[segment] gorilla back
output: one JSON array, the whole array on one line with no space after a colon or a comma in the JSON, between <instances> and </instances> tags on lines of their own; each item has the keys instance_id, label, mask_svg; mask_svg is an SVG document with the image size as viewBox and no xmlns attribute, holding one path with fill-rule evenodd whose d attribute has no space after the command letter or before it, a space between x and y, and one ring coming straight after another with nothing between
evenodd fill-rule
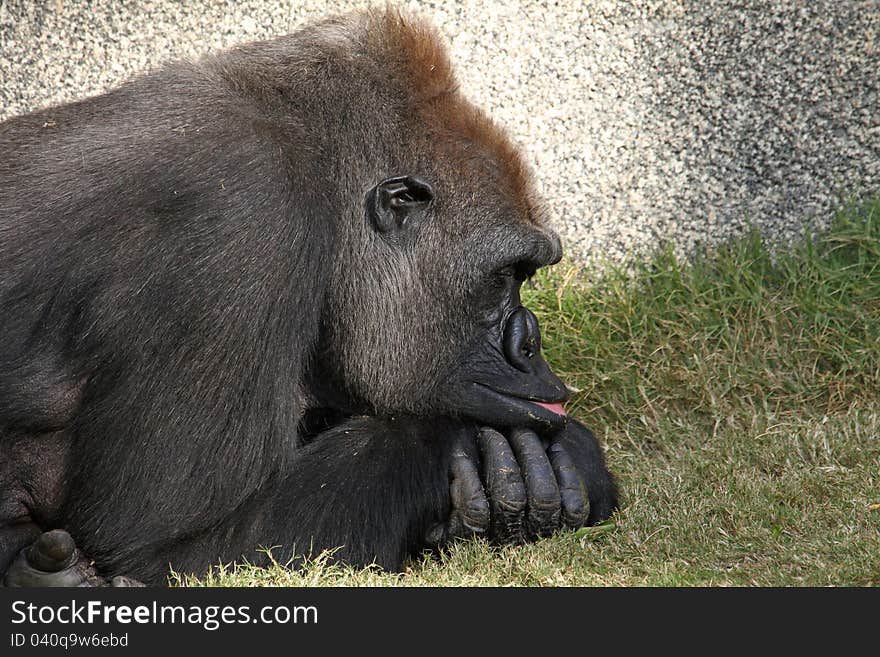
<instances>
[{"instance_id":1,"label":"gorilla back","mask_svg":"<svg viewBox=\"0 0 880 657\"><path fill-rule=\"evenodd\" d=\"M99 96L0 123L0 511L0 570L42 531L64 526L101 570L161 582L169 564L192 573L264 545L335 547L351 562L399 567L427 527L450 514L448 437L474 423L566 433L559 405L566 389L540 359L538 327L518 299L521 280L561 256L559 240L548 228L521 157L500 131L459 93L443 48L430 28L391 11L358 13L319 22L287 37L240 47L196 62L179 62ZM614 507L611 475L590 485L590 503ZM304 430L304 417L319 409L339 420L323 434ZM606 472L600 451L592 450L580 469Z\"/></svg>"}]
</instances>

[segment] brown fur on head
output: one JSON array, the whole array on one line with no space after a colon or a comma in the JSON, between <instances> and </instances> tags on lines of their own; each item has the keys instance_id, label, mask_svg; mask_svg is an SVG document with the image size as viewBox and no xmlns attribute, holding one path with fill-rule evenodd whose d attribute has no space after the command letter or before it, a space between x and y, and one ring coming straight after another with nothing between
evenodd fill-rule
<instances>
[{"instance_id":1,"label":"brown fur on head","mask_svg":"<svg viewBox=\"0 0 880 657\"><path fill-rule=\"evenodd\" d=\"M465 98L461 92L445 45L439 33L432 25L416 17L407 17L396 10L368 13L370 44L379 59L383 58L397 70L405 86L412 94L413 114L431 126L443 126L451 139L463 139L490 152L493 161L501 170L501 178L509 184L511 197L529 204L524 210L537 213L541 205L534 190L531 172L519 149L510 139L506 132L480 109Z\"/></svg>"}]
</instances>

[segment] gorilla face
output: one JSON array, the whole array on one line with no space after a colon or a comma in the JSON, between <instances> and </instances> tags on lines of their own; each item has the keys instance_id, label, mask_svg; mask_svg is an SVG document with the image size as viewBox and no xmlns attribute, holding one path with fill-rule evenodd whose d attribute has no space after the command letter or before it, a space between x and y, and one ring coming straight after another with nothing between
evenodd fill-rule
<instances>
[{"instance_id":1,"label":"gorilla face","mask_svg":"<svg viewBox=\"0 0 880 657\"><path fill-rule=\"evenodd\" d=\"M473 187L463 189L461 178L450 181L438 176L396 175L376 183L363 197L363 213L369 231L359 253L360 284L347 283L348 297L335 311L333 355L351 407L372 412L438 414L466 418L493 426L528 426L544 429L561 426L566 420L562 404L568 392L541 356L541 335L536 317L520 303L520 286L540 267L553 264L561 258L560 238L532 217L538 213L516 207L500 193L502 180L477 201ZM355 269L348 269L345 278L354 275Z\"/></svg>"}]
</instances>

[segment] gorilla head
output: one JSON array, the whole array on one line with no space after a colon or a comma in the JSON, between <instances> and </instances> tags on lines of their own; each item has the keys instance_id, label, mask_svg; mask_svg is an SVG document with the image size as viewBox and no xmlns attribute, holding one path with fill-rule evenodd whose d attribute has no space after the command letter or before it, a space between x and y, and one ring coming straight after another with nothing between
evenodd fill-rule
<instances>
[{"instance_id":1,"label":"gorilla head","mask_svg":"<svg viewBox=\"0 0 880 657\"><path fill-rule=\"evenodd\" d=\"M324 347L318 359L321 376L330 376L352 405L381 413L433 413L470 418L495 425L557 425L565 421L561 405L567 390L541 358L539 329L534 315L520 305L519 286L540 267L556 263L561 257L560 239L546 226L545 213L520 155L503 133L459 92L440 41L428 28L403 21L395 13L360 15L339 32L348 36L345 63L324 54L346 73L336 98L346 120L334 125L334 187L345 197L338 199L343 225L337 228L336 259L324 314Z\"/></svg>"}]
</instances>

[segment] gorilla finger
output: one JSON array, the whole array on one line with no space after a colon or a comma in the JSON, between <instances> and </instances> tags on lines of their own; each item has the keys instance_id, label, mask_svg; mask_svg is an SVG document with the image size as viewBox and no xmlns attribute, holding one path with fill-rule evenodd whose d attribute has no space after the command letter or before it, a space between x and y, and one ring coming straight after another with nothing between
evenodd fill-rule
<instances>
[{"instance_id":1,"label":"gorilla finger","mask_svg":"<svg viewBox=\"0 0 880 657\"><path fill-rule=\"evenodd\" d=\"M528 429L514 429L510 436L510 444L517 458L524 476L528 505L526 516L526 526L527 536L536 538L550 535L559 528L561 511L560 493L554 473L540 437L534 432Z\"/></svg>"},{"instance_id":2,"label":"gorilla finger","mask_svg":"<svg viewBox=\"0 0 880 657\"><path fill-rule=\"evenodd\" d=\"M563 431L557 434L554 440L562 444L567 452L572 458L586 486L590 506L588 519L586 524L591 525L606 519L618 508L618 494L615 479L607 468L601 447L593 432L576 420L570 419Z\"/></svg>"},{"instance_id":3,"label":"gorilla finger","mask_svg":"<svg viewBox=\"0 0 880 657\"><path fill-rule=\"evenodd\" d=\"M457 436L454 440L449 466L451 507L448 519L429 527L425 534L424 540L427 546L436 548L454 538L466 538L476 534L484 534L488 532L490 519L489 504L483 489L477 465L479 458L473 438L471 434Z\"/></svg>"},{"instance_id":4,"label":"gorilla finger","mask_svg":"<svg viewBox=\"0 0 880 657\"><path fill-rule=\"evenodd\" d=\"M451 490L453 512L450 525L450 532L452 536L467 536L471 534L484 534L489 530L490 514L489 504L484 491L475 460L463 450L454 449L451 464L452 485Z\"/></svg>"},{"instance_id":5,"label":"gorilla finger","mask_svg":"<svg viewBox=\"0 0 880 657\"><path fill-rule=\"evenodd\" d=\"M505 437L493 429L485 428L480 430L477 441L482 456L484 477L491 513L490 536L493 540L504 543L517 543L523 541L522 523L527 501L526 492L518 463Z\"/></svg>"},{"instance_id":6,"label":"gorilla finger","mask_svg":"<svg viewBox=\"0 0 880 657\"><path fill-rule=\"evenodd\" d=\"M586 525L590 509L588 494L585 484L572 457L560 442L553 441L548 449L548 456L556 478L560 494L562 510L562 521L566 527L575 529Z\"/></svg>"}]
</instances>

